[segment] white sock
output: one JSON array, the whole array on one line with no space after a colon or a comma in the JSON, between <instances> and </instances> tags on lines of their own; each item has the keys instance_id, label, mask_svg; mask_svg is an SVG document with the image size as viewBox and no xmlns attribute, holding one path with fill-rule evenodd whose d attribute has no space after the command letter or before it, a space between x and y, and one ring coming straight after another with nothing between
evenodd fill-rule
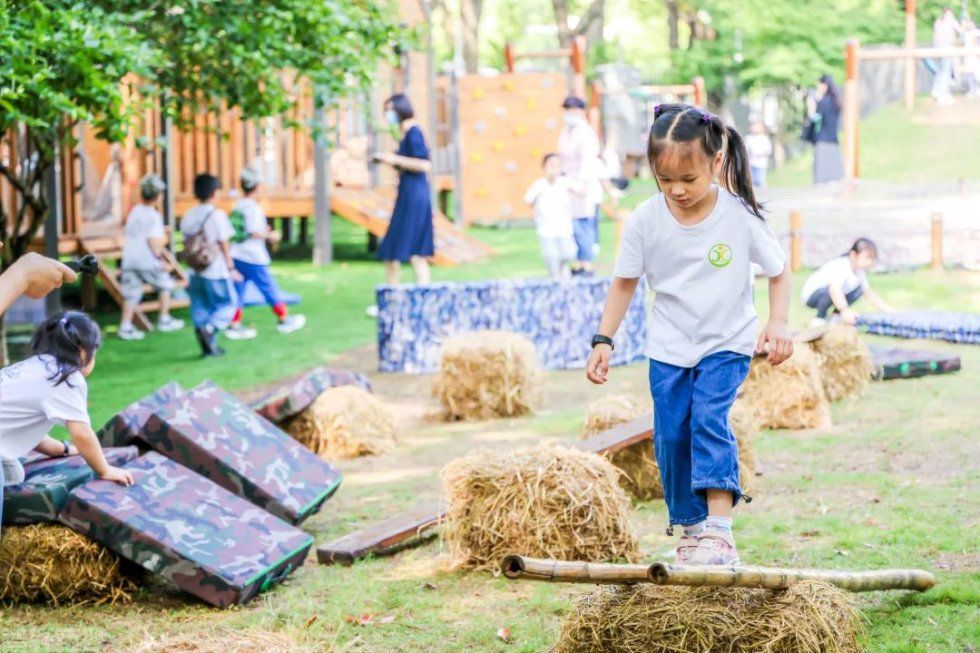
<instances>
[{"instance_id":1,"label":"white sock","mask_svg":"<svg viewBox=\"0 0 980 653\"><path fill-rule=\"evenodd\" d=\"M683 526L683 535L686 536L696 537L698 535L704 530L705 526L705 520L697 523Z\"/></svg>"},{"instance_id":2,"label":"white sock","mask_svg":"<svg viewBox=\"0 0 980 653\"><path fill-rule=\"evenodd\" d=\"M121 322L119 329L120 330L129 330L133 328L133 326L131 322Z\"/></svg>"},{"instance_id":3,"label":"white sock","mask_svg":"<svg viewBox=\"0 0 980 653\"><path fill-rule=\"evenodd\" d=\"M733 521L731 517L709 516L705 522L705 529L713 530L731 534Z\"/></svg>"}]
</instances>

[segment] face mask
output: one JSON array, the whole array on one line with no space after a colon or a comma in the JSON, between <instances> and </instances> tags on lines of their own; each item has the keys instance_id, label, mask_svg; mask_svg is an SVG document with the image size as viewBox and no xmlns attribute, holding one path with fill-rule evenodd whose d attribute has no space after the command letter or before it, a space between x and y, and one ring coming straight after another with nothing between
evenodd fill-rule
<instances>
[{"instance_id":1,"label":"face mask","mask_svg":"<svg viewBox=\"0 0 980 653\"><path fill-rule=\"evenodd\" d=\"M399 124L398 115L394 110L390 109L385 111L385 118L388 124L392 126L395 126Z\"/></svg>"},{"instance_id":2,"label":"face mask","mask_svg":"<svg viewBox=\"0 0 980 653\"><path fill-rule=\"evenodd\" d=\"M569 113L565 113L562 117L564 124L569 127L573 127L581 122L581 118L577 115Z\"/></svg>"}]
</instances>

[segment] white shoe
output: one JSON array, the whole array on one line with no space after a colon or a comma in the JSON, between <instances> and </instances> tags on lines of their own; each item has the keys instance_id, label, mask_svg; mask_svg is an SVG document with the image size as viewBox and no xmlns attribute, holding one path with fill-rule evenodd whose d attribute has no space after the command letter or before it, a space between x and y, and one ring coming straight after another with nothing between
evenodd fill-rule
<instances>
[{"instance_id":1,"label":"white shoe","mask_svg":"<svg viewBox=\"0 0 980 653\"><path fill-rule=\"evenodd\" d=\"M378 317L379 310L377 305L372 305L368 307L365 312L368 316L374 318Z\"/></svg>"},{"instance_id":2,"label":"white shoe","mask_svg":"<svg viewBox=\"0 0 980 653\"><path fill-rule=\"evenodd\" d=\"M253 328L249 327L245 327L239 324L240 325L234 325L225 330L224 335L231 340L243 340L254 339L257 335L257 331Z\"/></svg>"},{"instance_id":3,"label":"white shoe","mask_svg":"<svg viewBox=\"0 0 980 653\"><path fill-rule=\"evenodd\" d=\"M278 324L277 329L280 334L287 334L302 329L306 324L306 316L299 314L301 315L289 315Z\"/></svg>"},{"instance_id":4,"label":"white shoe","mask_svg":"<svg viewBox=\"0 0 980 653\"><path fill-rule=\"evenodd\" d=\"M139 341L145 339L145 333L139 329L130 324L125 326L120 326L118 333L119 338L128 341Z\"/></svg>"},{"instance_id":5,"label":"white shoe","mask_svg":"<svg viewBox=\"0 0 980 653\"><path fill-rule=\"evenodd\" d=\"M169 332L178 331L184 328L185 322L182 320L169 317L166 320L160 319L157 324L157 328L162 332Z\"/></svg>"},{"instance_id":6,"label":"white shoe","mask_svg":"<svg viewBox=\"0 0 980 653\"><path fill-rule=\"evenodd\" d=\"M815 317L809 321L808 326L809 329L818 329L823 327L827 324L827 320L823 318Z\"/></svg>"}]
</instances>

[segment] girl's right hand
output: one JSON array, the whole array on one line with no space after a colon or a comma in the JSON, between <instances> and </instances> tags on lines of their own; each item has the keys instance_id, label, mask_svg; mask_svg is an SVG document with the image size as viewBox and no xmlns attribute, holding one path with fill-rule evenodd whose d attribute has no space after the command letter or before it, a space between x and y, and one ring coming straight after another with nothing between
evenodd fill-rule
<instances>
[{"instance_id":1,"label":"girl's right hand","mask_svg":"<svg viewBox=\"0 0 980 653\"><path fill-rule=\"evenodd\" d=\"M612 349L608 344L597 344L593 349L588 360L586 368L586 375L589 381L595 384L602 384L606 383Z\"/></svg>"},{"instance_id":2,"label":"girl's right hand","mask_svg":"<svg viewBox=\"0 0 980 653\"><path fill-rule=\"evenodd\" d=\"M856 314L850 309L848 308L840 313L841 318L843 322L849 325L854 325L856 322Z\"/></svg>"},{"instance_id":3,"label":"girl's right hand","mask_svg":"<svg viewBox=\"0 0 980 653\"><path fill-rule=\"evenodd\" d=\"M124 486L131 486L135 483L134 478L131 472L127 470L112 466L109 466L100 478L104 480L112 481Z\"/></svg>"}]
</instances>

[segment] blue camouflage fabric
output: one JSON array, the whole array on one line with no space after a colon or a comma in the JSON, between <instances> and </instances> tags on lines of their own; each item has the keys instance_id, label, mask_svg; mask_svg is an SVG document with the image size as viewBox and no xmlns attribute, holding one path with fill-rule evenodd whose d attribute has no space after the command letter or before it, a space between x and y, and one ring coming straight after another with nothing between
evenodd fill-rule
<instances>
[{"instance_id":1,"label":"blue camouflage fabric","mask_svg":"<svg viewBox=\"0 0 980 653\"><path fill-rule=\"evenodd\" d=\"M127 407L108 421L97 433L98 438L103 447L125 446L132 444L141 437L141 432L147 420L154 410L164 407L167 403L175 400L185 390L174 381L163 386L152 393Z\"/></svg>"},{"instance_id":2,"label":"blue camouflage fabric","mask_svg":"<svg viewBox=\"0 0 980 653\"><path fill-rule=\"evenodd\" d=\"M868 333L903 338L926 338L966 344L980 344L980 315L968 313L960 313L944 311L906 311L904 312L872 313L862 314L857 317L857 325L864 328Z\"/></svg>"},{"instance_id":3,"label":"blue camouflage fabric","mask_svg":"<svg viewBox=\"0 0 980 653\"><path fill-rule=\"evenodd\" d=\"M24 483L3 487L3 524L24 525L56 521L59 513L63 508L71 490L95 478L95 473L80 455L53 458L32 456L24 462L25 478ZM103 450L109 465L121 466L135 459L139 452L134 447L110 448Z\"/></svg>"},{"instance_id":4,"label":"blue camouflage fabric","mask_svg":"<svg viewBox=\"0 0 980 653\"><path fill-rule=\"evenodd\" d=\"M316 512L337 489L341 481L340 473L270 422L257 414L248 406L209 381L181 395L180 400L156 411L147 421L142 436L150 447L290 523L297 524Z\"/></svg>"},{"instance_id":5,"label":"blue camouflage fabric","mask_svg":"<svg viewBox=\"0 0 980 653\"><path fill-rule=\"evenodd\" d=\"M579 279L564 281L545 279L512 279L487 281L434 283L420 286L379 286L376 291L378 317L379 371L384 372L429 373L439 371L441 344L448 338L473 331L498 330L521 334L533 342L543 367L547 369L584 368L591 351L591 338L597 328L612 278ZM620 365L644 359L647 313L645 306L646 283L640 282L617 334L611 364Z\"/></svg>"},{"instance_id":6,"label":"blue camouflage fabric","mask_svg":"<svg viewBox=\"0 0 980 653\"><path fill-rule=\"evenodd\" d=\"M287 383L270 393L251 403L251 407L261 416L275 423L279 423L301 412L311 405L323 391L335 387L349 385L358 386L369 392L372 390L371 383L365 375L357 372L339 369L317 368L294 381Z\"/></svg>"},{"instance_id":7,"label":"blue camouflage fabric","mask_svg":"<svg viewBox=\"0 0 980 653\"><path fill-rule=\"evenodd\" d=\"M59 520L77 532L103 544L117 554L167 579L183 590L212 605L222 608L246 602L302 565L313 542L313 538L156 452L150 452L125 466L135 477L135 485L127 488L112 482L95 480L76 489L71 493Z\"/></svg>"}]
</instances>

